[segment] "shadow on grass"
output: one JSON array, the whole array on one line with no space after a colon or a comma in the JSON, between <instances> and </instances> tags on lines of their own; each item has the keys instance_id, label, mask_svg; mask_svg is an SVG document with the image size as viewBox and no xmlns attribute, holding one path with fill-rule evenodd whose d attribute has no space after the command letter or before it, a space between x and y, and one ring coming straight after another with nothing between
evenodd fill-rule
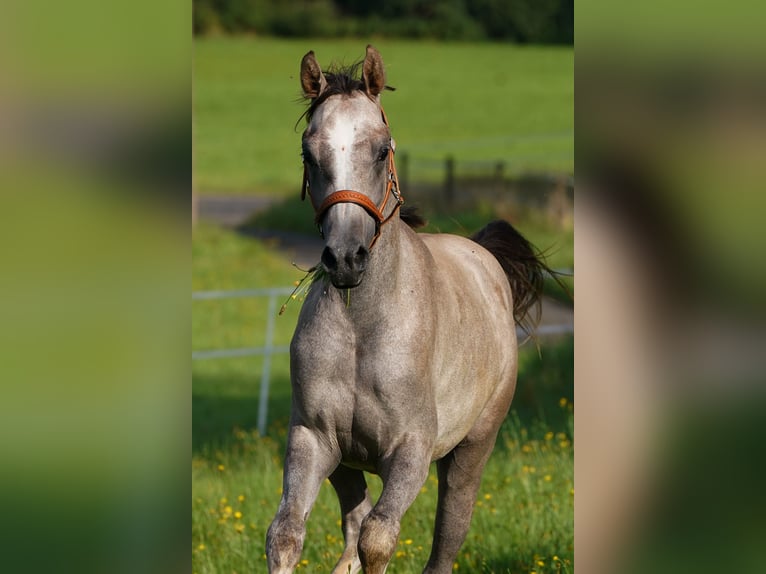
<instances>
[{"instance_id":1,"label":"shadow on grass","mask_svg":"<svg viewBox=\"0 0 766 574\"><path fill-rule=\"evenodd\" d=\"M259 377L246 378L227 375L210 375L206 374L193 376L192 413L192 453L208 452L215 449L224 447L232 442L234 429L239 429L249 432L256 431L258 422L259 394ZM267 426L267 435L282 441L284 433L278 433L274 427L286 427L290 409L290 381L280 377L271 381L268 405Z\"/></svg>"},{"instance_id":2,"label":"shadow on grass","mask_svg":"<svg viewBox=\"0 0 766 574\"><path fill-rule=\"evenodd\" d=\"M296 194L283 200L272 204L266 209L251 215L239 228L241 232L250 229L292 232L315 236L317 232L314 220L314 213L309 199L301 201L300 196Z\"/></svg>"},{"instance_id":3,"label":"shadow on grass","mask_svg":"<svg viewBox=\"0 0 766 574\"><path fill-rule=\"evenodd\" d=\"M314 237L317 233L312 210L307 200L303 202L296 195L279 202L275 202L266 209L253 215L238 228L241 233L248 234L267 231L274 232L284 232ZM471 209L446 213L438 211L434 206L417 206L419 213L429 222L421 231L431 233L449 233L468 236L485 226L490 221L502 216L489 205L481 204ZM566 238L571 236L571 231L558 230L545 223L539 215L526 222L538 242L543 241L538 247L542 249L546 258L550 264L550 252L555 251L557 243L568 244L571 240ZM573 305L574 281L572 277L560 276L570 293L566 293L552 278L545 279L544 290L546 295L568 305ZM564 267L571 267L571 261L567 260Z\"/></svg>"},{"instance_id":4,"label":"shadow on grass","mask_svg":"<svg viewBox=\"0 0 766 574\"><path fill-rule=\"evenodd\" d=\"M306 234L316 236L316 226L314 222L314 214L309 200L301 201L300 196L296 195L270 205L267 209L258 212L249 217L239 228L242 232L251 229L289 232ZM483 206L470 210L462 210L447 214L439 213L429 206L413 204L417 211L428 220L428 224L421 230L430 233L452 233L467 236L478 230L497 216L491 208Z\"/></svg>"}]
</instances>

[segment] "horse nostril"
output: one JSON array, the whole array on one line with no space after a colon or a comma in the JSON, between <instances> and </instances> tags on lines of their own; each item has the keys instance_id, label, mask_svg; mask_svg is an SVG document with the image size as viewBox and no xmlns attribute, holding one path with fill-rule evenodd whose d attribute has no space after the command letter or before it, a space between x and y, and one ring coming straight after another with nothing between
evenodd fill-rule
<instances>
[{"instance_id":1,"label":"horse nostril","mask_svg":"<svg viewBox=\"0 0 766 574\"><path fill-rule=\"evenodd\" d=\"M355 267L360 271L365 269L369 258L369 251L365 246L360 246L357 250L354 259Z\"/></svg>"},{"instance_id":2,"label":"horse nostril","mask_svg":"<svg viewBox=\"0 0 766 574\"><path fill-rule=\"evenodd\" d=\"M321 257L321 261L325 267L329 270L333 270L337 269L338 261L333 249L329 247L325 247L322 253Z\"/></svg>"}]
</instances>

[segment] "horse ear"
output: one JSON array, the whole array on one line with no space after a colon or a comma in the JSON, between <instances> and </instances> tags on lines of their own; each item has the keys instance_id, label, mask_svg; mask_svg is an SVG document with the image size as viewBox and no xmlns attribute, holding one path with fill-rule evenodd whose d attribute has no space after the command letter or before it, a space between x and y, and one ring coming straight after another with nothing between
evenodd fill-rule
<instances>
[{"instance_id":1,"label":"horse ear","mask_svg":"<svg viewBox=\"0 0 766 574\"><path fill-rule=\"evenodd\" d=\"M382 59L378 51L371 45L367 45L366 52L366 56L363 65L363 73L362 75L365 86L366 92L373 97L378 96L385 87L386 80L384 67Z\"/></svg>"},{"instance_id":2,"label":"horse ear","mask_svg":"<svg viewBox=\"0 0 766 574\"><path fill-rule=\"evenodd\" d=\"M317 62L313 51L309 51L303 58L301 62L301 68L300 75L301 85L305 96L314 100L325 89L327 82Z\"/></svg>"}]
</instances>

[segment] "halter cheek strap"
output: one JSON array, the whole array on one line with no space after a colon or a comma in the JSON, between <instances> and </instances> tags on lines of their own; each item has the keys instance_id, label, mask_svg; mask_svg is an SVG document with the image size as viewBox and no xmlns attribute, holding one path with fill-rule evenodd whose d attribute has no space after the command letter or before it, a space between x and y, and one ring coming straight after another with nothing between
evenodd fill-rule
<instances>
[{"instance_id":1,"label":"halter cheek strap","mask_svg":"<svg viewBox=\"0 0 766 574\"><path fill-rule=\"evenodd\" d=\"M404 204L404 199L399 190L399 184L394 159L395 144L392 138L388 153L388 175L384 197L379 207L366 195L353 190L339 190L332 193L317 207L312 201L316 213L315 222L320 228L321 234L321 220L328 209L332 206L339 203L351 203L361 206L375 220L376 226L375 234L369 248L373 247L379 238L382 226L389 222L398 212L400 207ZM308 176L308 170L304 162L304 169L301 196L301 200L305 199L306 193L311 197ZM386 218L384 214L387 203L392 194L395 198L397 203L392 212ZM388 125L385 113L381 107L381 112L384 123Z\"/></svg>"}]
</instances>

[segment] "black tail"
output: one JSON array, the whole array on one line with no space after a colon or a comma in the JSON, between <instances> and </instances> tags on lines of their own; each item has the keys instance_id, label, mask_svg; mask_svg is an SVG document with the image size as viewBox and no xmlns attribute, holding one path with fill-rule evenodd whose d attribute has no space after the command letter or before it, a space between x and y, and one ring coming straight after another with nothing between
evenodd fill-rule
<instances>
[{"instance_id":1,"label":"black tail","mask_svg":"<svg viewBox=\"0 0 766 574\"><path fill-rule=\"evenodd\" d=\"M529 336L541 319L541 299L546 272L561 285L561 281L557 278L555 273L547 266L541 253L506 221L495 220L474 234L471 239L492 253L505 272L511 287L513 298L513 313L515 321Z\"/></svg>"}]
</instances>

